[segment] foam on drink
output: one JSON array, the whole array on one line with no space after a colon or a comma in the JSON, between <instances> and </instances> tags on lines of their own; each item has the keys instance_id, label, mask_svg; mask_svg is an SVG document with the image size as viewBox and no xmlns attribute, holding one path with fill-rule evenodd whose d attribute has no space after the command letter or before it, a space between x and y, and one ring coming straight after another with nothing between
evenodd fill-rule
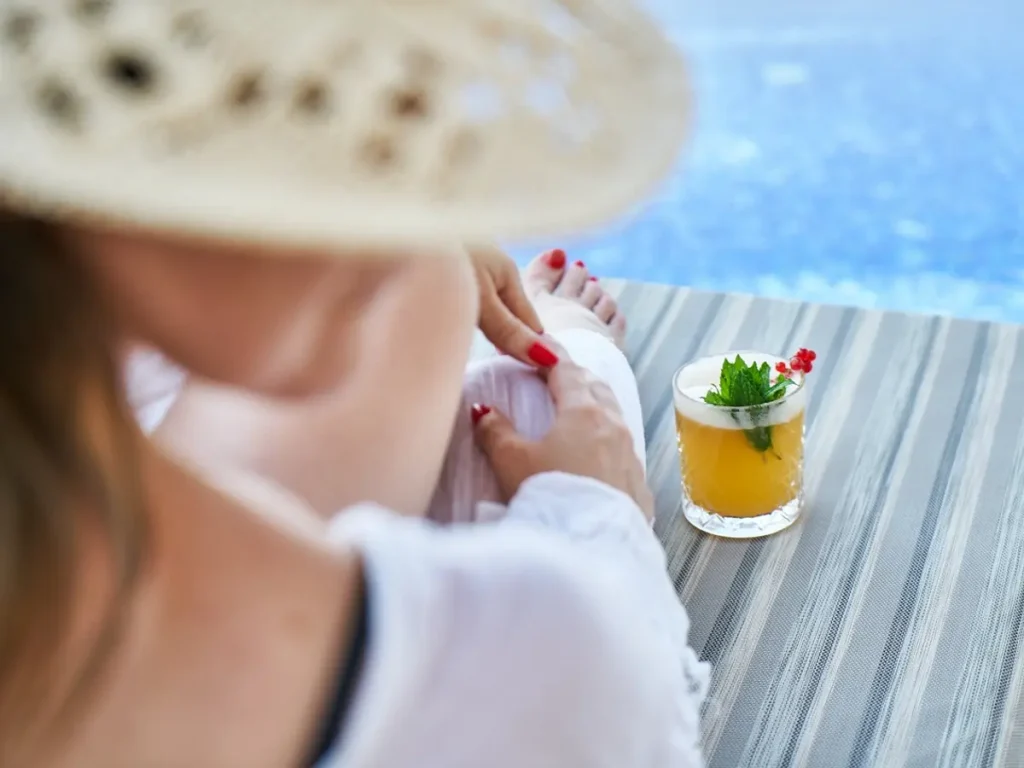
<instances>
[{"instance_id":1,"label":"foam on drink","mask_svg":"<svg viewBox=\"0 0 1024 768\"><path fill-rule=\"evenodd\" d=\"M806 390L802 373L794 374L795 386L788 389L785 396L780 400L758 409L756 423L749 410L712 406L704 402L703 398L712 386L719 383L722 365L726 359L733 360L738 355L747 363L768 363L774 372L776 363L787 361L782 358L753 351L741 351L709 356L694 362L679 371L673 384L674 401L677 412L688 420L716 429L739 430L762 426L772 426L790 422L804 410L806 405Z\"/></svg>"}]
</instances>

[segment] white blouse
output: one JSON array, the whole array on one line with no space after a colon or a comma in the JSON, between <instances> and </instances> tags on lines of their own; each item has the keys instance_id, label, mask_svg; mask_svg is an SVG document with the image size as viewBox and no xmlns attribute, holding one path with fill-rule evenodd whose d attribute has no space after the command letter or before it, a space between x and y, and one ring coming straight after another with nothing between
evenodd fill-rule
<instances>
[{"instance_id":1,"label":"white blouse","mask_svg":"<svg viewBox=\"0 0 1024 768\"><path fill-rule=\"evenodd\" d=\"M632 499L599 481L551 472L529 479L508 506L481 505L478 517L490 522L448 527L404 518L368 504L348 509L332 521L331 536L354 544L363 553L368 591L368 637L361 676L332 750L319 768L700 768L699 710L707 689L709 670L687 645L688 619L667 575L664 551ZM155 353L140 352L128 367L128 392L144 429L150 431L161 422L185 380L182 372Z\"/></svg>"},{"instance_id":2,"label":"white blouse","mask_svg":"<svg viewBox=\"0 0 1024 768\"><path fill-rule=\"evenodd\" d=\"M706 692L709 670L687 645L688 619L667 575L664 552L633 500L598 481L553 472L527 480L498 522L447 528L402 518L370 505L347 510L332 522L331 537L357 545L364 557L369 600L369 630L363 670L338 740L320 768L695 768L701 766L699 709Z\"/></svg>"}]
</instances>

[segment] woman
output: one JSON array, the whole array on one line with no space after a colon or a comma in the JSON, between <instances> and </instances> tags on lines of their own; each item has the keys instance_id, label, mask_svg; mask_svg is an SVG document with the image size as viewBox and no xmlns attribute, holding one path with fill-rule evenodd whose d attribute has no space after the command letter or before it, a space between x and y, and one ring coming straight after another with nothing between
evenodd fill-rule
<instances>
[{"instance_id":1,"label":"woman","mask_svg":"<svg viewBox=\"0 0 1024 768\"><path fill-rule=\"evenodd\" d=\"M51 25L69 42L114 35L119 27L164 30L158 14L178 7L154 3L125 6L122 20L116 3L42 4L7 15L0 187L9 211L0 219L0 764L22 766L699 765L697 711L704 673L686 646L686 619L664 571L664 558L648 524L652 510L636 445L613 390L571 359L566 349L545 341L558 361L546 367L553 409L536 377L491 363L471 384L484 392L486 375L498 384L472 413L483 455L459 459L465 441L457 437L443 475L471 472L471 496L486 498L476 479L485 456L493 472L486 476L507 506L492 525L440 527L354 504L333 520L330 542L315 525L296 525L346 489L326 484L322 504L306 502L245 462L196 462L141 435L119 380L125 360L138 343L164 353L198 378L273 401L318 406L349 386L347 402L363 402L367 423L408 425L405 432L372 433L370 443L429 457L431 446L445 447L458 410L461 372L478 315L477 270L460 248L443 257L410 252L409 239L478 236L454 222L466 221L467 208L410 204L394 193L397 234L384 261L378 255L386 240L379 220L346 215L343 227L313 213L269 209L250 187L281 180L252 156L252 174L224 172L240 197L228 209L210 204L227 187L216 176L231 165L231 151L210 157L215 141L197 149L210 171L187 175L188 159L169 164L110 142L79 98L87 89L46 59L76 48L32 47ZM537 261L530 274L535 296L559 309L543 316L567 339L588 333L578 350L621 372L624 361L571 288L582 272ZM422 334L399 378L380 378L388 357L373 315L399 317L416 297L435 297L429 314L418 313L402 321ZM260 5L281 26L299 16L303 29L321 31L348 11L316 2ZM151 60L121 51L103 59L115 81L145 98L156 76ZM495 404L502 387L514 398L524 391L552 420L524 439ZM406 15L401 30L414 20L452 21L440 4L396 4L360 19L369 36ZM432 468L413 464L396 471L396 497L410 508L431 495L444 452ZM491 235L520 234L525 221L542 224L550 211L501 213L493 203L475 223ZM129 139L163 125L139 103L112 109ZM364 395L374 385L402 400L426 388L432 413ZM124 174L130 156L138 179L164 182L117 190L96 180L134 181ZM261 255L224 238L260 233ZM648 55L620 61L635 73L652 65ZM328 467L344 467L354 454L329 456ZM238 14L225 14L218 30L239 26ZM652 45L659 40L646 25L632 26ZM628 409L629 389L610 376ZM129 226L99 226L97 213ZM176 32L197 29L169 16ZM651 173L633 166L634 185ZM506 152L514 136L497 133ZM608 200L590 200L596 215Z\"/></svg>"},{"instance_id":2,"label":"woman","mask_svg":"<svg viewBox=\"0 0 1024 768\"><path fill-rule=\"evenodd\" d=\"M339 386L308 403L263 397L193 378L149 351L130 360L129 394L144 426L166 447L199 466L250 472L273 480L308 502L321 518L329 519L350 503L370 500L406 514L444 522L473 520L478 502L500 500L493 474L471 445L471 406L477 403L509 404L505 411L518 423L539 437L551 422L551 404L541 381L510 361L511 357L541 371L558 361L540 330L546 329L577 359L612 385L636 428L638 457L644 455L641 419L632 371L614 347L623 347L626 319L582 262L569 263L560 248L536 258L526 270L525 288L515 263L497 248L470 249L479 288L479 328L508 359L474 363L463 380L462 406L439 487L438 473L451 428L448 411L439 407L439 393L453 391L455 378L462 378L463 348L446 343L439 346L420 336L415 318L430 312L434 321L422 330L437 339L454 339L465 333L464 317L446 329L446 314L438 312L438 303L455 285L441 285L446 273L431 265L389 266L383 276L378 264L367 279L349 262L343 273L353 284L337 302L353 312L317 334L327 347L353 334L352 318L378 350L358 358L358 379L342 375ZM291 299L279 279L270 283L275 298L307 316L325 294L323 284L337 278L337 266L313 263L311 282L317 289L300 289ZM136 251L129 266L114 269L132 286L167 285L168 279L148 280ZM197 289L216 293L207 258ZM319 367L331 360L331 354L320 352L306 357ZM258 307L258 295L247 299L250 314ZM230 275L224 289L238 293Z\"/></svg>"}]
</instances>

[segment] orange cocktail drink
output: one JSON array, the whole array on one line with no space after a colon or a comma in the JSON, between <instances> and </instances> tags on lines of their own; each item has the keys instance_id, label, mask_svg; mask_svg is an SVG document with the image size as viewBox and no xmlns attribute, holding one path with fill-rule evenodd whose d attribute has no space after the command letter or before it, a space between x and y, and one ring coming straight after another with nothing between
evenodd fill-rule
<instances>
[{"instance_id":1,"label":"orange cocktail drink","mask_svg":"<svg viewBox=\"0 0 1024 768\"><path fill-rule=\"evenodd\" d=\"M709 533L730 538L751 538L776 532L790 526L800 514L803 500L803 471L806 392L803 372L791 370L788 360L764 353L742 352L708 357L687 365L678 371L673 382L676 424L680 455L685 516L693 525ZM783 375L789 381L779 384Z\"/></svg>"}]
</instances>

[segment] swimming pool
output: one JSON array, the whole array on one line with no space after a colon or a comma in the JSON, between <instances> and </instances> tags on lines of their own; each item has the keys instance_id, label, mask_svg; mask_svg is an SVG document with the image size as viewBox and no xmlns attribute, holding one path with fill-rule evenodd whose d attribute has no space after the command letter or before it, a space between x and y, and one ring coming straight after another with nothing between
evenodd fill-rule
<instances>
[{"instance_id":1,"label":"swimming pool","mask_svg":"<svg viewBox=\"0 0 1024 768\"><path fill-rule=\"evenodd\" d=\"M563 245L598 274L720 290L1024 323L1024 31L1024 5L1007 0L933 4L915 0L893 11L883 0L788 0L763 5L741 0L705 0L706 8L661 0L654 4L669 30L680 42L692 64L698 113L695 136L669 181L630 221ZM533 247L513 251L524 259Z\"/></svg>"}]
</instances>

